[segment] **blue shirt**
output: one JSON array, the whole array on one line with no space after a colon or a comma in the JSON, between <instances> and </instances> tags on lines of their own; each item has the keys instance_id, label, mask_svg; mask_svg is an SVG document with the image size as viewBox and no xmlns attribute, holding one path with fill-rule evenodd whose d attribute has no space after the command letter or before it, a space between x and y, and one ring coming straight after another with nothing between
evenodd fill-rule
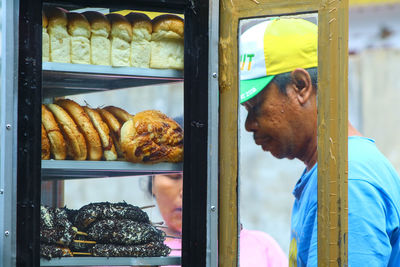
<instances>
[{"instance_id":1,"label":"blue shirt","mask_svg":"<svg viewBox=\"0 0 400 267\"><path fill-rule=\"evenodd\" d=\"M373 140L363 137L352 136L348 140L348 201L349 205L348 226L348 262L350 267L365 266L371 267L380 266L400 267L400 178L390 163L377 148ZM309 172L304 171L293 192L295 199L292 214L291 241L289 257L289 266L317 266L317 163Z\"/></svg>"}]
</instances>

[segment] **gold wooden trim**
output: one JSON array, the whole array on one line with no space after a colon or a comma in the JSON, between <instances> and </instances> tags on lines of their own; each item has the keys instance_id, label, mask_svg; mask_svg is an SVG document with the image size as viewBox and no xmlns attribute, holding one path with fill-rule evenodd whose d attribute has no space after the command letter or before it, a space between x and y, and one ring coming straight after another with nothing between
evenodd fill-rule
<instances>
[{"instance_id":1,"label":"gold wooden trim","mask_svg":"<svg viewBox=\"0 0 400 267\"><path fill-rule=\"evenodd\" d=\"M318 212L318 266L347 266L347 156L347 136L348 118L347 107L348 101L347 97L348 53L348 1L329 0L331 1L323 1L319 13L319 81L318 102Z\"/></svg>"},{"instance_id":2,"label":"gold wooden trim","mask_svg":"<svg viewBox=\"0 0 400 267\"><path fill-rule=\"evenodd\" d=\"M219 163L220 176L219 181L219 219L218 258L219 266L237 266L238 244L238 198L237 194L238 178L238 109L238 75L237 71L238 61L237 39L238 23L238 18L235 9L230 0L226 1L220 1L220 28L219 51L219 79L220 101L220 127L219 142L220 146Z\"/></svg>"},{"instance_id":3,"label":"gold wooden trim","mask_svg":"<svg viewBox=\"0 0 400 267\"><path fill-rule=\"evenodd\" d=\"M289 0L220 0L219 76L220 104L220 133L219 138L220 150L219 161L220 171L219 194L220 198L219 207L219 266L237 266L238 244L238 197L237 193L238 179L238 30L239 19L265 16L314 12L319 12L319 88L325 88L318 93L318 160L319 207L320 211L318 215L319 244L318 249L319 266L345 266L347 262L347 162L347 66L348 0L341 1L333 0L320 1L314 0L307 1Z\"/></svg>"}]
</instances>

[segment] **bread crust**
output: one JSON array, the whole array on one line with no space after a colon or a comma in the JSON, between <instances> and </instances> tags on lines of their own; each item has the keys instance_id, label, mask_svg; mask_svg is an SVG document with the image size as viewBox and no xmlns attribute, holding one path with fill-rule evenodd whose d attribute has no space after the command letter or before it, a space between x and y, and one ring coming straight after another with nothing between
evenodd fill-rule
<instances>
[{"instance_id":1,"label":"bread crust","mask_svg":"<svg viewBox=\"0 0 400 267\"><path fill-rule=\"evenodd\" d=\"M56 104L48 104L47 106L51 111L56 119L62 130L66 139L67 143L67 152L68 156L75 160L85 160L87 156L87 148L85 139L82 133L79 131L77 126L74 121L68 113L60 106Z\"/></svg>"},{"instance_id":2,"label":"bread crust","mask_svg":"<svg viewBox=\"0 0 400 267\"><path fill-rule=\"evenodd\" d=\"M152 21L153 29L153 33L155 33L161 31L170 31L174 32L183 38L184 34L184 20L180 17L175 15L169 14L166 14L155 17Z\"/></svg>"},{"instance_id":3,"label":"bread crust","mask_svg":"<svg viewBox=\"0 0 400 267\"><path fill-rule=\"evenodd\" d=\"M155 110L148 110L137 113L134 118L124 123L121 129L121 134L120 138L121 142L121 147L126 159L129 161L137 163L144 162L142 163L171 162L179 162L183 160L183 131L179 124L159 111Z\"/></svg>"},{"instance_id":4,"label":"bread crust","mask_svg":"<svg viewBox=\"0 0 400 267\"><path fill-rule=\"evenodd\" d=\"M133 118L134 116L128 113L128 112L121 108L113 106L107 106L102 109L104 109L111 113L119 121L121 125L127 121L128 120Z\"/></svg>"},{"instance_id":5,"label":"bread crust","mask_svg":"<svg viewBox=\"0 0 400 267\"><path fill-rule=\"evenodd\" d=\"M115 147L114 143L110 135L110 131L107 125L103 120L100 115L99 112L86 106L83 107L89 117L94 126L98 133L102 143L103 149L103 153L104 159L109 161L114 160L116 160L118 157Z\"/></svg>"},{"instance_id":6,"label":"bread crust","mask_svg":"<svg viewBox=\"0 0 400 267\"><path fill-rule=\"evenodd\" d=\"M72 36L83 36L89 38L90 36L91 28L89 23L85 16L79 13L75 12L69 12L68 14L67 12L68 26L67 24L68 29L68 33ZM81 30L84 29L84 31Z\"/></svg>"},{"instance_id":7,"label":"bread crust","mask_svg":"<svg viewBox=\"0 0 400 267\"><path fill-rule=\"evenodd\" d=\"M125 14L125 18L131 23L132 27L133 28L131 29L142 28L146 29L149 33L150 35L152 32L152 23L151 19L145 14L143 13L133 12L132 12L126 15Z\"/></svg>"},{"instance_id":8,"label":"bread crust","mask_svg":"<svg viewBox=\"0 0 400 267\"><path fill-rule=\"evenodd\" d=\"M110 130L110 135L114 143L118 156L119 157L123 157L123 154L121 149L120 140L120 133L121 125L120 123L114 115L108 111L104 109L96 109L100 114L101 116L108 126Z\"/></svg>"},{"instance_id":9,"label":"bread crust","mask_svg":"<svg viewBox=\"0 0 400 267\"><path fill-rule=\"evenodd\" d=\"M65 109L72 118L78 127L78 128L85 138L86 143L87 147L88 157L86 157L90 160L100 160L103 152L101 143L99 135L92 123L89 117L81 106L74 101L69 99L59 99L54 103Z\"/></svg>"},{"instance_id":10,"label":"bread crust","mask_svg":"<svg viewBox=\"0 0 400 267\"><path fill-rule=\"evenodd\" d=\"M127 19L123 16L117 13L111 13L106 15L111 24L111 36L114 37L118 37L130 43L132 38L132 29L131 25Z\"/></svg>"},{"instance_id":11,"label":"bread crust","mask_svg":"<svg viewBox=\"0 0 400 267\"><path fill-rule=\"evenodd\" d=\"M66 142L60 129L56 120L53 115L51 111L50 111L42 104L42 123L49 139L50 145L50 152L52 157L57 160L64 160L67 155Z\"/></svg>"},{"instance_id":12,"label":"bread crust","mask_svg":"<svg viewBox=\"0 0 400 267\"><path fill-rule=\"evenodd\" d=\"M66 27L68 23L67 14L66 10L63 9L58 7L46 7L45 9L44 7L45 16L47 17L48 21L48 27L51 28L57 25L61 25Z\"/></svg>"},{"instance_id":13,"label":"bread crust","mask_svg":"<svg viewBox=\"0 0 400 267\"><path fill-rule=\"evenodd\" d=\"M102 29L106 30L109 35L111 30L111 25L109 21L105 15L99 12L95 11L87 11L82 13L86 18L90 24L92 32L93 31L102 30Z\"/></svg>"},{"instance_id":14,"label":"bread crust","mask_svg":"<svg viewBox=\"0 0 400 267\"><path fill-rule=\"evenodd\" d=\"M41 134L42 132L41 141L41 158L42 160L46 160L50 159L50 142L48 138L47 133L42 123L41 126Z\"/></svg>"}]
</instances>

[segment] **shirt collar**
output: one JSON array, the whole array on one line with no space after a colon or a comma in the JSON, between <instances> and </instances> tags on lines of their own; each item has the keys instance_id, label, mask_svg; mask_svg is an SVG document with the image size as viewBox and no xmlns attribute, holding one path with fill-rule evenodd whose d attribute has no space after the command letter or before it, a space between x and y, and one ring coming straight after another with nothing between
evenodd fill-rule
<instances>
[{"instance_id":1,"label":"shirt collar","mask_svg":"<svg viewBox=\"0 0 400 267\"><path fill-rule=\"evenodd\" d=\"M294 195L296 199L300 199L300 197L304 189L313 173L315 172L317 168L317 164L315 164L311 170L307 171L307 168L305 168L300 178L296 184L292 193Z\"/></svg>"}]
</instances>

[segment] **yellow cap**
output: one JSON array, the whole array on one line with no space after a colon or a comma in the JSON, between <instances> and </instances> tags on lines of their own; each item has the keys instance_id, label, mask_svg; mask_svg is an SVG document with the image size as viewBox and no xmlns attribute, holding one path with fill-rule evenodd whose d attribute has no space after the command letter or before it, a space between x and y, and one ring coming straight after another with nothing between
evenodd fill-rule
<instances>
[{"instance_id":1,"label":"yellow cap","mask_svg":"<svg viewBox=\"0 0 400 267\"><path fill-rule=\"evenodd\" d=\"M304 19L290 18L277 18L271 20L265 21L255 25L250 28L241 35L239 48L240 52L240 103L247 101L256 95L269 84L272 79L278 74L290 72L297 68L306 68L317 67L318 63L318 56L317 52L318 40L318 26Z\"/></svg>"}]
</instances>

